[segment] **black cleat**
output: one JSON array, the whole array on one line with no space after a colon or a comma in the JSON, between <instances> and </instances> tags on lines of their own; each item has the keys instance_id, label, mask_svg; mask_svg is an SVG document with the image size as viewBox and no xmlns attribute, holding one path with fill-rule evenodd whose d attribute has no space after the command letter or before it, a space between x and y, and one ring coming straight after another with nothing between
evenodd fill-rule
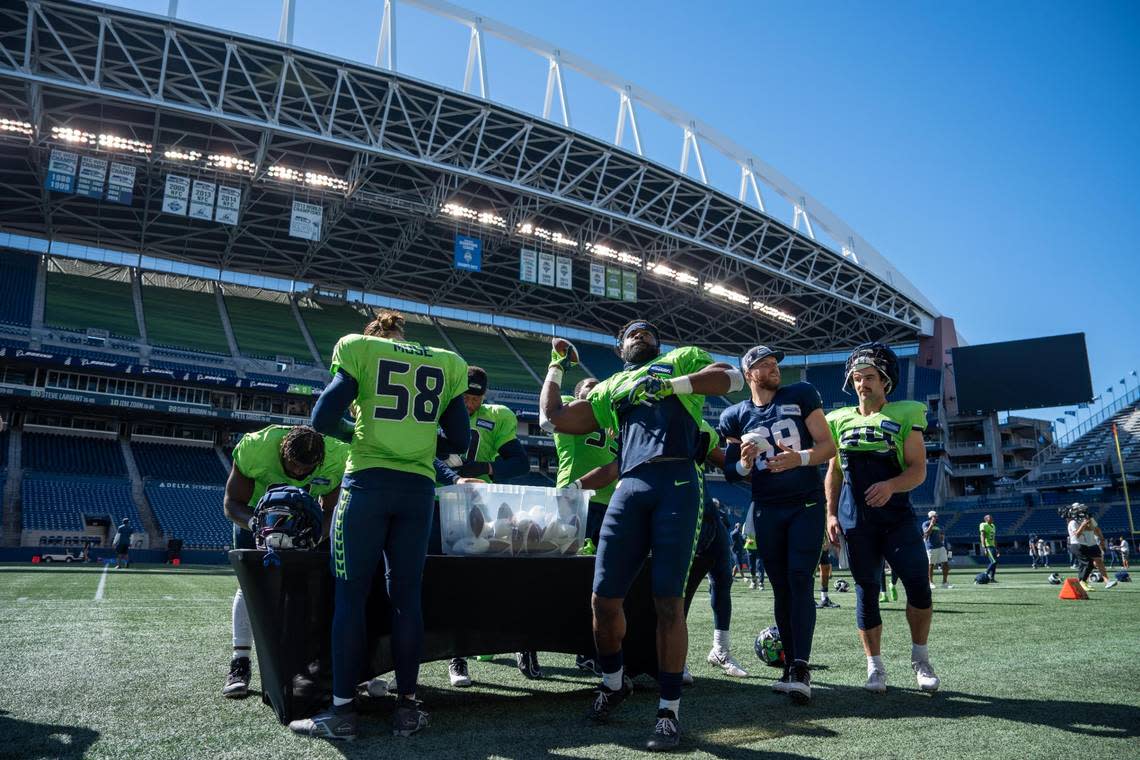
<instances>
[{"instance_id":1,"label":"black cleat","mask_svg":"<svg viewBox=\"0 0 1140 760\"><path fill-rule=\"evenodd\" d=\"M657 714L657 719L653 733L647 742L646 747L648 751L666 751L676 748L680 741L680 728L675 713L671 710L662 707Z\"/></svg>"},{"instance_id":2,"label":"black cleat","mask_svg":"<svg viewBox=\"0 0 1140 760\"><path fill-rule=\"evenodd\" d=\"M577 655L575 663L578 669L594 674L600 678L602 676L602 672L596 660L593 656L583 655Z\"/></svg>"},{"instance_id":3,"label":"black cleat","mask_svg":"<svg viewBox=\"0 0 1140 760\"><path fill-rule=\"evenodd\" d=\"M817 609L834 608L840 608L840 605L829 599L819 602L815 605Z\"/></svg>"},{"instance_id":4,"label":"black cleat","mask_svg":"<svg viewBox=\"0 0 1140 760\"><path fill-rule=\"evenodd\" d=\"M522 651L516 653L516 663L519 670L525 677L531 680L541 679L542 672L540 668L536 651Z\"/></svg>"},{"instance_id":5,"label":"black cleat","mask_svg":"<svg viewBox=\"0 0 1140 760\"><path fill-rule=\"evenodd\" d=\"M631 695L633 688L632 680L627 676L623 676L623 684L620 690L612 690L603 683L596 688L594 700L587 714L587 718L598 723L608 723L611 711L617 707L627 698Z\"/></svg>"},{"instance_id":6,"label":"black cleat","mask_svg":"<svg viewBox=\"0 0 1140 760\"><path fill-rule=\"evenodd\" d=\"M230 670L222 693L223 697L238 699L248 696L251 677L251 666L249 657L233 658L230 664Z\"/></svg>"},{"instance_id":7,"label":"black cleat","mask_svg":"<svg viewBox=\"0 0 1140 760\"><path fill-rule=\"evenodd\" d=\"M430 722L428 713L421 709L422 702L404 697L397 701L393 717L393 735L407 737L429 726Z\"/></svg>"},{"instance_id":8,"label":"black cleat","mask_svg":"<svg viewBox=\"0 0 1140 760\"><path fill-rule=\"evenodd\" d=\"M811 677L807 664L801 661L795 661L790 670L786 691L794 703L804 705L811 701Z\"/></svg>"},{"instance_id":9,"label":"black cleat","mask_svg":"<svg viewBox=\"0 0 1140 760\"><path fill-rule=\"evenodd\" d=\"M344 710L339 712L330 708L311 717L290 722L289 727L294 733L310 737L341 741L351 741L356 739L358 730L358 721L356 712L352 709Z\"/></svg>"}]
</instances>

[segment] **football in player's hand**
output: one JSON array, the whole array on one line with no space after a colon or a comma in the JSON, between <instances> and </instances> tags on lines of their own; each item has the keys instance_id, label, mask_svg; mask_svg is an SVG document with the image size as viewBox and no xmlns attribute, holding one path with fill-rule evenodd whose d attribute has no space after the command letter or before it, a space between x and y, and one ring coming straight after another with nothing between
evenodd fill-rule
<instances>
[{"instance_id":1,"label":"football in player's hand","mask_svg":"<svg viewBox=\"0 0 1140 760\"><path fill-rule=\"evenodd\" d=\"M575 363L579 362L578 352L572 343L562 338L552 338L552 344L553 350L564 357L569 353L571 360Z\"/></svg>"}]
</instances>

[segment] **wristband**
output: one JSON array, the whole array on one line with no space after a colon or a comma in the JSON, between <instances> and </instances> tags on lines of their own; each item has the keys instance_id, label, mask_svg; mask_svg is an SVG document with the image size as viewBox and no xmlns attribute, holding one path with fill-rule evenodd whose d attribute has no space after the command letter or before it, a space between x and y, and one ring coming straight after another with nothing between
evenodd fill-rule
<instances>
[{"instance_id":1,"label":"wristband","mask_svg":"<svg viewBox=\"0 0 1140 760\"><path fill-rule=\"evenodd\" d=\"M556 366L549 366L545 381L547 382L551 382L556 385L560 386L563 378L563 370Z\"/></svg>"},{"instance_id":2,"label":"wristband","mask_svg":"<svg viewBox=\"0 0 1140 760\"><path fill-rule=\"evenodd\" d=\"M570 487L575 489L582 490L583 489L581 478L574 480L570 485Z\"/></svg>"},{"instance_id":3,"label":"wristband","mask_svg":"<svg viewBox=\"0 0 1140 760\"><path fill-rule=\"evenodd\" d=\"M735 466L737 471L740 475L745 476L749 474L750 467L749 469L744 465L743 460L738 460Z\"/></svg>"},{"instance_id":4,"label":"wristband","mask_svg":"<svg viewBox=\"0 0 1140 760\"><path fill-rule=\"evenodd\" d=\"M734 369L725 370L730 382L729 393L742 390L745 384L745 381L743 375L740 370Z\"/></svg>"},{"instance_id":5,"label":"wristband","mask_svg":"<svg viewBox=\"0 0 1140 760\"><path fill-rule=\"evenodd\" d=\"M672 387L674 395L687 395L693 393L692 382L688 376L682 376L671 380L670 383Z\"/></svg>"},{"instance_id":6,"label":"wristband","mask_svg":"<svg viewBox=\"0 0 1140 760\"><path fill-rule=\"evenodd\" d=\"M797 452L799 453L801 466L808 466L810 463L811 450L801 450Z\"/></svg>"}]
</instances>

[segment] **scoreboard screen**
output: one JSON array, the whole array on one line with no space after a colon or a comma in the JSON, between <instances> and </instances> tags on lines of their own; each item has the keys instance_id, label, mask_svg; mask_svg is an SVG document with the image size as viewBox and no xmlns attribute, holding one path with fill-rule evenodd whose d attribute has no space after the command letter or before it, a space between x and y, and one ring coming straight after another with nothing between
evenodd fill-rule
<instances>
[{"instance_id":1,"label":"scoreboard screen","mask_svg":"<svg viewBox=\"0 0 1140 760\"><path fill-rule=\"evenodd\" d=\"M959 413L964 415L1023 409L1051 407L1089 402L1093 396L1091 379L1084 332L1064 335L952 348L952 364L957 390Z\"/></svg>"}]
</instances>

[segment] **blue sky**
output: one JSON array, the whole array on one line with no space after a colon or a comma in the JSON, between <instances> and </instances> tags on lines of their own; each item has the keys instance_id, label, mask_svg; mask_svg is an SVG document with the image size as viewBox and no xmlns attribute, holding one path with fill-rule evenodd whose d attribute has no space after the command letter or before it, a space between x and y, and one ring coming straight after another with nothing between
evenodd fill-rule
<instances>
[{"instance_id":1,"label":"blue sky","mask_svg":"<svg viewBox=\"0 0 1140 760\"><path fill-rule=\"evenodd\" d=\"M689 2L612 2L542 3L519 0L466 0L467 6L560 45L641 85L726 132L798 183L855 228L919 287L972 344L1078 331L1086 332L1096 393L1140 366L1140 234L1140 3L831 4L719 2L697 9ZM372 62L382 2L297 0L296 45ZM397 6L398 67L406 73L459 88L468 44L465 29L406 6ZM543 60L492 40L487 48L491 96L532 112L540 109L546 73ZM276 36L280 3L271 1L180 0L180 17L262 36ZM617 97L573 74L567 80L574 126L612 139ZM682 146L675 127L639 113L647 154L675 166ZM735 187L736 171L730 163L705 155L714 183ZM122 5L165 13L166 0L133 0ZM769 208L779 217L787 211L774 201Z\"/></svg>"}]
</instances>

